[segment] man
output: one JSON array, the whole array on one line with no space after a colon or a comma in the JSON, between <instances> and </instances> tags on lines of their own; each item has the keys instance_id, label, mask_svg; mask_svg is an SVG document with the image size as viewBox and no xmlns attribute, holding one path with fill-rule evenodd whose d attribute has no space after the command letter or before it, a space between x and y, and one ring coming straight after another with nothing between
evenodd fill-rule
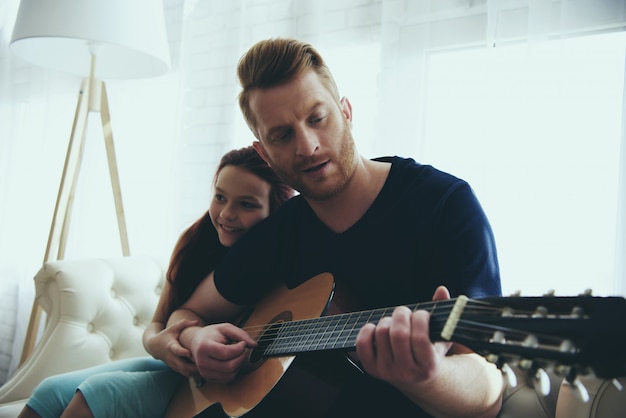
<instances>
[{"instance_id":1,"label":"man","mask_svg":"<svg viewBox=\"0 0 626 418\"><path fill-rule=\"evenodd\" d=\"M188 327L178 336L181 345L190 349L201 376L208 381L226 383L235 379L255 342L243 329L227 323L282 282L292 288L326 270L366 309L395 306L465 294L471 298L501 294L495 243L488 221L466 182L408 159L398 157L367 160L358 154L351 134L352 108L347 98L340 98L331 74L320 55L310 45L291 39L273 39L257 43L242 58L237 72L243 89L239 98L241 110L256 139L254 147L282 179L301 193L256 227L232 249L222 265L201 284L187 303L169 320L194 319L205 325ZM448 342L430 340L428 311L397 307L392 315L361 327L356 340L356 357L363 371L345 383L342 377L329 391L334 395L327 405L308 416L378 416L494 417L500 409L502 381L498 369L464 347ZM300 356L315 380L335 368L334 357L325 368L321 360ZM295 392L307 396L307 387L289 387L289 400ZM300 417L314 405L301 405Z\"/></svg>"}]
</instances>

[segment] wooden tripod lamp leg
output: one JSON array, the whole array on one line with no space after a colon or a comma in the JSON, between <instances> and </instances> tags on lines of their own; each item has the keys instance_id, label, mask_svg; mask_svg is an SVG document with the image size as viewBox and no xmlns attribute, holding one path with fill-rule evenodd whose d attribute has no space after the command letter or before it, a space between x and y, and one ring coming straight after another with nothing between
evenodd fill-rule
<instances>
[{"instance_id":1,"label":"wooden tripod lamp leg","mask_svg":"<svg viewBox=\"0 0 626 418\"><path fill-rule=\"evenodd\" d=\"M44 258L44 263L54 259L63 259L67 237L67 232L70 220L68 214L71 210L83 155L88 113L89 89L89 80L85 79L82 83L67 152L56 203Z\"/></svg>"},{"instance_id":2,"label":"wooden tripod lamp leg","mask_svg":"<svg viewBox=\"0 0 626 418\"><path fill-rule=\"evenodd\" d=\"M64 258L75 192L83 154L88 113L91 111L100 112L110 177L123 256L130 256L130 249L121 192L120 182L114 146L106 88L103 82L94 79L93 75L84 80L81 86L63 171L44 259L44 263L55 259L60 260ZM35 299L33 305L20 362L20 366L33 351L42 312L41 308Z\"/></svg>"},{"instance_id":3,"label":"wooden tripod lamp leg","mask_svg":"<svg viewBox=\"0 0 626 418\"><path fill-rule=\"evenodd\" d=\"M100 111L106 150L109 170L115 206L119 232L123 256L130 256L130 250L123 206L119 176L114 146L109 109L105 83L103 81L101 89L101 94Z\"/></svg>"},{"instance_id":4,"label":"wooden tripod lamp leg","mask_svg":"<svg viewBox=\"0 0 626 418\"><path fill-rule=\"evenodd\" d=\"M83 153L88 112L89 78L82 81L79 94L73 123L60 184L44 258L44 263L53 259L63 259L74 193ZM35 347L36 337L40 322L42 310L36 300L34 300L20 360L20 365L25 361Z\"/></svg>"}]
</instances>

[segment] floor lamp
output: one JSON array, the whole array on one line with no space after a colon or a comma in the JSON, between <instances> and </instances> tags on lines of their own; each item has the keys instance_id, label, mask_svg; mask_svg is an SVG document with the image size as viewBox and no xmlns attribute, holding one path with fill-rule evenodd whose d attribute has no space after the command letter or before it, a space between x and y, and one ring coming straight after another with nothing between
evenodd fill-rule
<instances>
[{"instance_id":1,"label":"floor lamp","mask_svg":"<svg viewBox=\"0 0 626 418\"><path fill-rule=\"evenodd\" d=\"M162 1L158 0L91 0L87 1L65 0L21 0L11 41L11 50L25 60L43 67L79 75L84 77L79 91L77 105L44 258L44 262L63 259L71 219L72 205L83 153L88 115L91 111L100 113L118 226L123 255L130 255L130 251L113 139L106 87L102 79L151 77L163 74L170 69L170 60ZM34 348L41 315L41 308L35 300L32 310L20 363L24 362Z\"/></svg>"}]
</instances>

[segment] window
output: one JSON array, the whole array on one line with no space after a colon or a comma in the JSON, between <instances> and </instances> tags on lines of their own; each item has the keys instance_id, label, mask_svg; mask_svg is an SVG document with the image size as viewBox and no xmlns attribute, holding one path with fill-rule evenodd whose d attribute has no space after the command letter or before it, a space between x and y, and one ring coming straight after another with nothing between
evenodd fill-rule
<instances>
[{"instance_id":1,"label":"window","mask_svg":"<svg viewBox=\"0 0 626 418\"><path fill-rule=\"evenodd\" d=\"M421 156L423 161L468 180L480 199L491 221L497 239L504 293L509 293L519 289L525 294L539 294L554 288L558 294L577 294L590 287L598 295L615 293L618 289L615 270L618 206L620 151L626 34L622 32L541 43L437 53L429 57Z\"/></svg>"}]
</instances>

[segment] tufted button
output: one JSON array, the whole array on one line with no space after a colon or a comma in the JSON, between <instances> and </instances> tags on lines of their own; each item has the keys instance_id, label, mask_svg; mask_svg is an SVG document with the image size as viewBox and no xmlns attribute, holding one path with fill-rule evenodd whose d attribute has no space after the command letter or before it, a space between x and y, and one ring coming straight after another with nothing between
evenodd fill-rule
<instances>
[{"instance_id":1,"label":"tufted button","mask_svg":"<svg viewBox=\"0 0 626 418\"><path fill-rule=\"evenodd\" d=\"M110 349L109 356L112 360L113 359L115 358L115 354L116 354L114 349Z\"/></svg>"},{"instance_id":2,"label":"tufted button","mask_svg":"<svg viewBox=\"0 0 626 418\"><path fill-rule=\"evenodd\" d=\"M155 289L155 293L158 295L160 295L162 293L163 287L162 285L157 285Z\"/></svg>"},{"instance_id":3,"label":"tufted button","mask_svg":"<svg viewBox=\"0 0 626 418\"><path fill-rule=\"evenodd\" d=\"M112 298L117 298L117 291L116 293L115 289L112 288L110 292Z\"/></svg>"},{"instance_id":4,"label":"tufted button","mask_svg":"<svg viewBox=\"0 0 626 418\"><path fill-rule=\"evenodd\" d=\"M87 325L87 330L89 333L93 333L95 329L95 327L93 323L94 322L89 322Z\"/></svg>"},{"instance_id":5,"label":"tufted button","mask_svg":"<svg viewBox=\"0 0 626 418\"><path fill-rule=\"evenodd\" d=\"M133 323L135 326L139 325L140 322L138 317L136 315L133 319Z\"/></svg>"}]
</instances>

